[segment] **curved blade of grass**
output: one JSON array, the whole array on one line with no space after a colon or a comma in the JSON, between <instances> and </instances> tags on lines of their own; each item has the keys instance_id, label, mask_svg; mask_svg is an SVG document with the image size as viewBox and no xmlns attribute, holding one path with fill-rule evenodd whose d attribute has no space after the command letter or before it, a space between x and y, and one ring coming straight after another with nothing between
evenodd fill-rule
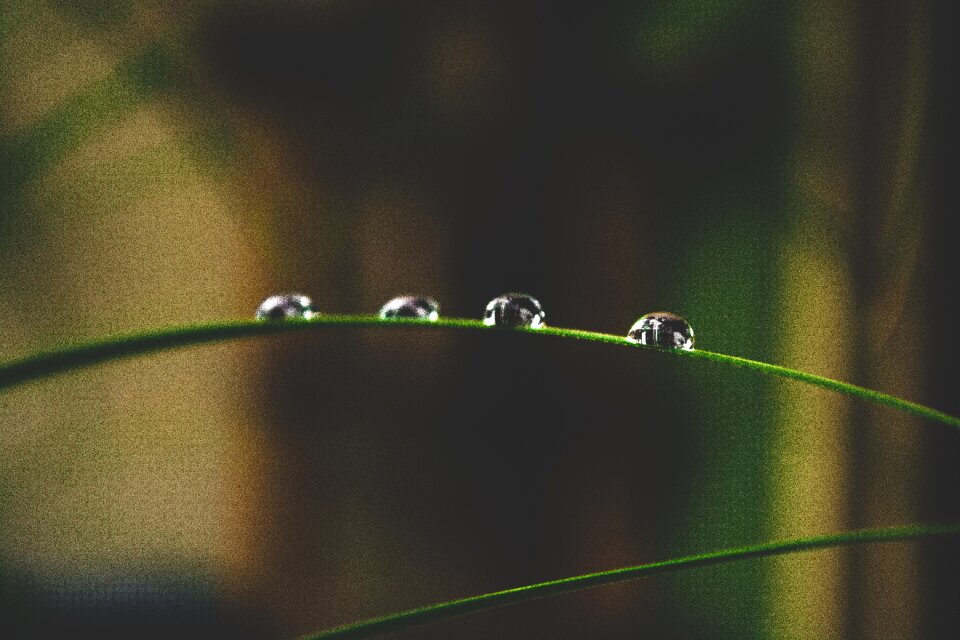
<instances>
[{"instance_id":1,"label":"curved blade of grass","mask_svg":"<svg viewBox=\"0 0 960 640\"><path fill-rule=\"evenodd\" d=\"M704 350L661 350L634 344L619 336L582 330L548 327L540 329L492 329L475 320L448 318L429 323L416 320L384 320L374 316L325 315L311 320L290 320L282 322L243 320L197 325L177 326L111 337L74 345L67 345L0 365L0 390L62 372L113 360L132 357L152 352L231 339L296 331L323 330L338 327L373 327L394 329L415 327L422 329L464 329L490 331L508 331L536 335L584 340L669 353L684 357L703 359L753 370L817 386L888 406L901 411L960 428L960 418L914 402L848 383L772 364Z\"/></svg>"},{"instance_id":2,"label":"curved blade of grass","mask_svg":"<svg viewBox=\"0 0 960 640\"><path fill-rule=\"evenodd\" d=\"M960 525L914 525L901 527L864 530L796 539L722 550L703 554L688 556L652 563L549 581L426 606L354 623L306 636L301 640L317 640L335 638L361 638L398 630L429 622L561 594L567 592L638 579L644 577L740 560L781 555L826 548L867 543L889 542L931 536L960 534Z\"/></svg>"}]
</instances>

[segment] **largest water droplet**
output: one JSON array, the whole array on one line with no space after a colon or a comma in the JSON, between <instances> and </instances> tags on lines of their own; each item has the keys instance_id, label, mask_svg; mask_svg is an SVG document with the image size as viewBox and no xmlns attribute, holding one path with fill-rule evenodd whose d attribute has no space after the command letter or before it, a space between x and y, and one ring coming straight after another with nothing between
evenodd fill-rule
<instances>
[{"instance_id":1,"label":"largest water droplet","mask_svg":"<svg viewBox=\"0 0 960 640\"><path fill-rule=\"evenodd\" d=\"M545 313L539 302L531 296L523 293L507 293L491 300L486 307L482 322L487 326L541 328L544 324Z\"/></svg>"},{"instance_id":2,"label":"largest water droplet","mask_svg":"<svg viewBox=\"0 0 960 640\"><path fill-rule=\"evenodd\" d=\"M633 342L654 347L691 350L694 344L694 333L692 327L684 318L669 312L652 312L643 316L632 326L627 335L627 339Z\"/></svg>"},{"instance_id":3,"label":"largest water droplet","mask_svg":"<svg viewBox=\"0 0 960 640\"><path fill-rule=\"evenodd\" d=\"M311 319L316 313L312 306L312 301L305 295L293 293L276 295L266 298L256 310L255 317L259 320L282 320L290 318Z\"/></svg>"}]
</instances>

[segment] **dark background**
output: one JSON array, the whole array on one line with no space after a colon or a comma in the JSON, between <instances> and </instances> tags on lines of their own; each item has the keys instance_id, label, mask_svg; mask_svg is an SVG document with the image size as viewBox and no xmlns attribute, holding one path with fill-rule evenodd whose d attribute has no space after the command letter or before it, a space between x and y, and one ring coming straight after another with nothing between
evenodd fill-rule
<instances>
[{"instance_id":1,"label":"dark background","mask_svg":"<svg viewBox=\"0 0 960 640\"><path fill-rule=\"evenodd\" d=\"M960 415L952 370L952 187L952 8L925 2L766 3L675 0L589 3L502 2L150 3L11 2L0 34L3 59L2 354L10 358L62 341L168 324L245 317L269 294L298 288L330 313L369 312L400 292L433 295L447 316L478 318L487 300L507 290L529 291L544 304L548 324L622 334L644 312L665 308L689 318L702 348L778 363L858 383ZM151 364L124 363L16 390L3 399L3 564L7 623L24 636L64 631L286 637L422 604L586 572L772 539L923 521L958 521L956 430L754 374L656 353L516 335L368 329L274 338L156 356ZM959 564L955 541L948 539L762 560L615 586L425 626L402 637L949 637ZM65 313L40 313L37 293L46 291Z\"/></svg>"}]
</instances>

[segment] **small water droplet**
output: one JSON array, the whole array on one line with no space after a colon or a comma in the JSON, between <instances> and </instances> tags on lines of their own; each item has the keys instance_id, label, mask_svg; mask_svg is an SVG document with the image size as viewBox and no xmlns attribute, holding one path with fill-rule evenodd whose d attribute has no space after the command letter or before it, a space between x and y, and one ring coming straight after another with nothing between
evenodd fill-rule
<instances>
[{"instance_id":1,"label":"small water droplet","mask_svg":"<svg viewBox=\"0 0 960 640\"><path fill-rule=\"evenodd\" d=\"M483 319L484 325L503 327L526 327L537 329L544 326L545 313L540 303L534 297L521 293L506 293L490 301L486 307Z\"/></svg>"},{"instance_id":2,"label":"small water droplet","mask_svg":"<svg viewBox=\"0 0 960 640\"><path fill-rule=\"evenodd\" d=\"M257 309L255 315L257 320L282 320L290 318L298 318L309 319L318 314L313 310L311 299L303 294L284 294L271 296L265 299Z\"/></svg>"},{"instance_id":3,"label":"small water droplet","mask_svg":"<svg viewBox=\"0 0 960 640\"><path fill-rule=\"evenodd\" d=\"M439 305L437 301L429 297L408 295L394 298L389 301L380 309L379 317L383 319L405 318L418 319L429 321L436 321L439 317Z\"/></svg>"},{"instance_id":4,"label":"small water droplet","mask_svg":"<svg viewBox=\"0 0 960 640\"><path fill-rule=\"evenodd\" d=\"M643 316L632 326L627 335L627 339L635 343L663 348L692 350L694 343L694 333L692 327L684 318L669 312L652 312Z\"/></svg>"}]
</instances>

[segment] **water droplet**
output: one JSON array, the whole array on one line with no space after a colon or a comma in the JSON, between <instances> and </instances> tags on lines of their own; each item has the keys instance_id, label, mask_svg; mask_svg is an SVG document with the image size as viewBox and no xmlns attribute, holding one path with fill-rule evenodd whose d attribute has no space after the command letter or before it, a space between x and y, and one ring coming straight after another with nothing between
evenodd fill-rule
<instances>
[{"instance_id":1,"label":"water droplet","mask_svg":"<svg viewBox=\"0 0 960 640\"><path fill-rule=\"evenodd\" d=\"M627 335L627 339L636 343L663 348L692 350L694 343L694 333L692 328L684 318L669 312L652 312L643 316L632 326Z\"/></svg>"},{"instance_id":2,"label":"water droplet","mask_svg":"<svg viewBox=\"0 0 960 640\"><path fill-rule=\"evenodd\" d=\"M405 318L418 319L429 321L436 321L439 316L439 305L435 299L423 296L400 296L390 300L380 309L379 316L383 319Z\"/></svg>"},{"instance_id":3,"label":"water droplet","mask_svg":"<svg viewBox=\"0 0 960 640\"><path fill-rule=\"evenodd\" d=\"M256 310L255 317L259 320L282 320L290 318L298 318L309 319L317 315L313 308L310 298L301 294L283 294L267 297Z\"/></svg>"},{"instance_id":4,"label":"water droplet","mask_svg":"<svg viewBox=\"0 0 960 640\"><path fill-rule=\"evenodd\" d=\"M545 313L540 303L534 297L521 293L507 293L491 300L486 307L482 322L488 326L511 327L526 327L537 329L544 326Z\"/></svg>"}]
</instances>

